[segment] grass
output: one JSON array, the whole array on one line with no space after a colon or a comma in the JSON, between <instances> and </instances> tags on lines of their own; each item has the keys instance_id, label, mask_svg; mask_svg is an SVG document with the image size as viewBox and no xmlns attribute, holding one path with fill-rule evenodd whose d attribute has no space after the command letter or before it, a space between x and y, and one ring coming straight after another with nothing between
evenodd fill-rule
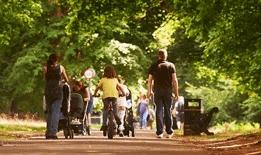
<instances>
[{"instance_id":1,"label":"grass","mask_svg":"<svg viewBox=\"0 0 261 155\"><path fill-rule=\"evenodd\" d=\"M27 119L26 120L24 119L12 118L6 115L1 114L0 121L0 139L5 140L11 140L19 138L27 137L31 135L36 134L44 133L45 129L45 122L41 120Z\"/></svg>"}]
</instances>

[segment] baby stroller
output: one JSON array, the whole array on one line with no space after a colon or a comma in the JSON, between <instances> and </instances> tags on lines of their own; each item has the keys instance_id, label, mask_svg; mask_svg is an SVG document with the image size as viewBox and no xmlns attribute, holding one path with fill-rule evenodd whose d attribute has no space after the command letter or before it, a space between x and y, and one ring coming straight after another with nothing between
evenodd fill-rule
<instances>
[{"instance_id":1,"label":"baby stroller","mask_svg":"<svg viewBox=\"0 0 261 155\"><path fill-rule=\"evenodd\" d=\"M134 137L135 137L134 124L135 121L133 113L132 108L130 108L126 110L126 112L124 120L124 130L123 132L124 136L128 136L128 137L130 136L130 132L131 132L131 136Z\"/></svg>"},{"instance_id":2,"label":"baby stroller","mask_svg":"<svg viewBox=\"0 0 261 155\"><path fill-rule=\"evenodd\" d=\"M64 97L61 110L63 114L64 118L59 121L59 125L58 130L63 130L64 135L67 140L68 138L72 139L74 138L74 134L79 135L86 135L86 127L87 129L86 122L87 116L86 112L87 108L87 102L85 105L84 103L81 95L77 93L71 93L70 88L68 84L65 84L63 88L64 96Z\"/></svg>"},{"instance_id":3,"label":"baby stroller","mask_svg":"<svg viewBox=\"0 0 261 155\"><path fill-rule=\"evenodd\" d=\"M125 110L124 125L124 130L123 132L124 136L128 136L129 138L130 134L130 131L133 138L134 136L135 138L134 123L135 121L133 112L132 107L132 94L130 90L128 88L129 92L129 94L130 95L126 96L127 103L126 112Z\"/></svg>"}]
</instances>

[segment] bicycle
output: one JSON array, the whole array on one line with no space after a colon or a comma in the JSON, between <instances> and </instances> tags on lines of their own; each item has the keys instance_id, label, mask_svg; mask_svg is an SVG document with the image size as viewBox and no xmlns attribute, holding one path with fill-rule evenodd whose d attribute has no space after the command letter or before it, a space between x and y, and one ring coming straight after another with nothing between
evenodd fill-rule
<instances>
[{"instance_id":1,"label":"bicycle","mask_svg":"<svg viewBox=\"0 0 261 155\"><path fill-rule=\"evenodd\" d=\"M117 129L116 121L113 110L113 106L112 101L110 101L107 108L108 112L107 118L108 122L107 128L103 130L103 136L108 136L108 139L113 139L113 138L116 134L117 133L116 129ZM92 96L95 97L100 97L100 95L94 95L96 96Z\"/></svg>"},{"instance_id":2,"label":"bicycle","mask_svg":"<svg viewBox=\"0 0 261 155\"><path fill-rule=\"evenodd\" d=\"M108 125L107 129L108 135L108 139L113 139L113 136L116 135L116 123L114 115L113 110L112 102L110 102L108 108Z\"/></svg>"}]
</instances>

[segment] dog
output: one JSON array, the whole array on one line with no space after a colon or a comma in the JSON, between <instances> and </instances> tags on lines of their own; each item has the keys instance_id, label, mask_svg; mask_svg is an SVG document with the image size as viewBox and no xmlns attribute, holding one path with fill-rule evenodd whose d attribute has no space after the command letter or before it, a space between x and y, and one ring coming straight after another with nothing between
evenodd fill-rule
<instances>
[{"instance_id":1,"label":"dog","mask_svg":"<svg viewBox=\"0 0 261 155\"><path fill-rule=\"evenodd\" d=\"M147 117L147 127L149 127L152 131L153 127L153 123L155 119L155 113L153 109L149 109L149 113Z\"/></svg>"},{"instance_id":2,"label":"dog","mask_svg":"<svg viewBox=\"0 0 261 155\"><path fill-rule=\"evenodd\" d=\"M124 121L124 130L123 132L124 136L128 136L129 137L130 135L130 131L133 138L134 136L135 138L134 123L135 121L133 113L132 108L128 109L127 110Z\"/></svg>"},{"instance_id":3,"label":"dog","mask_svg":"<svg viewBox=\"0 0 261 155\"><path fill-rule=\"evenodd\" d=\"M214 135L214 133L213 132L209 132L208 130L209 124L211 121L214 114L219 112L219 109L216 107L211 108L208 112L202 114L201 113L199 118L195 120L194 125L190 128L194 131L199 134L202 133L204 133L208 135Z\"/></svg>"}]
</instances>

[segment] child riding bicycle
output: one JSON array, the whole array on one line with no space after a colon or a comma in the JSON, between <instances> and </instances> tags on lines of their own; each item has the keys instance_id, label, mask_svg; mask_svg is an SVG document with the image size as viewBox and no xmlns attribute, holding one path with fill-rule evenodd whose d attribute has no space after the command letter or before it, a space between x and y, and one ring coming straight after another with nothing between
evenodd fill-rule
<instances>
[{"instance_id":1,"label":"child riding bicycle","mask_svg":"<svg viewBox=\"0 0 261 155\"><path fill-rule=\"evenodd\" d=\"M124 95L124 91L123 89L118 82L116 72L113 66L109 65L105 67L104 71L103 76L100 80L99 83L94 92L94 96L98 96L97 95L98 90L102 90L103 92L102 100L104 105L103 112L103 121L102 126L100 130L103 131L103 135L106 136L107 126L107 122L108 112L110 104L112 104L113 111L114 117L116 121L117 125L121 125L122 122L120 120L117 114L117 111L116 102L119 95L118 90L120 90Z\"/></svg>"}]
</instances>

